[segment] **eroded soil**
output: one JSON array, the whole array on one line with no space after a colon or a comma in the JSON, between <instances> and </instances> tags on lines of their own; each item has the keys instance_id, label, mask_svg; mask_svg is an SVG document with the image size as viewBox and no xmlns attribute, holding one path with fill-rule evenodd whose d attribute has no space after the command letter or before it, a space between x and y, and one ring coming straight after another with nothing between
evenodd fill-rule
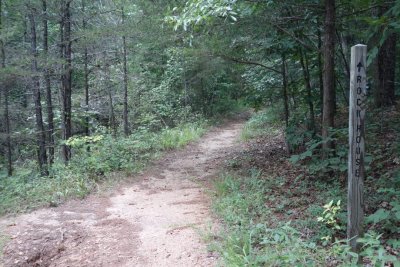
<instances>
[{"instance_id":1,"label":"eroded soil","mask_svg":"<svg viewBox=\"0 0 400 267\"><path fill-rule=\"evenodd\" d=\"M209 209L209 200L205 190L208 179L215 176L228 153L238 147L237 139L243 124L239 122L233 122L210 131L200 140L179 151L169 153L166 157L153 165L149 170L132 180L138 181L117 190L109 196L92 195L84 200L73 200L59 207L43 209L13 218L4 218L0 220L0 229L10 238L4 249L4 266L186 266L215 266L218 256L207 250L207 246L201 237L203 233L214 227Z\"/></svg>"}]
</instances>

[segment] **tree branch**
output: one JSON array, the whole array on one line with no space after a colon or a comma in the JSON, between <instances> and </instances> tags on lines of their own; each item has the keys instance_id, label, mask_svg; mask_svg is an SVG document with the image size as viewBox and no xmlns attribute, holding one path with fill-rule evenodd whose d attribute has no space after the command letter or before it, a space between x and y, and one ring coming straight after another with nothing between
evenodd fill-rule
<instances>
[{"instance_id":1,"label":"tree branch","mask_svg":"<svg viewBox=\"0 0 400 267\"><path fill-rule=\"evenodd\" d=\"M282 32L288 35L293 38L293 39L304 47L309 50L314 50L317 48L312 46L311 46L307 44L298 38L292 33L291 33L282 27L277 24L271 24L275 27Z\"/></svg>"},{"instance_id":2,"label":"tree branch","mask_svg":"<svg viewBox=\"0 0 400 267\"><path fill-rule=\"evenodd\" d=\"M266 64L264 64L257 62L251 61L235 58L225 55L216 55L226 60L229 60L240 64L244 64L258 66L262 67L268 70L272 71L276 73L281 74L281 71L265 65Z\"/></svg>"}]
</instances>

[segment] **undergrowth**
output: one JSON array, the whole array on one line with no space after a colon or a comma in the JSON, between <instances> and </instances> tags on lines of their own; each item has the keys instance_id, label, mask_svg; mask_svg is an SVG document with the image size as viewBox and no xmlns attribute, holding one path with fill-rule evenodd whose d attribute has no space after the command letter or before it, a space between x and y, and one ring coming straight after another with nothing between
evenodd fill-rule
<instances>
[{"instance_id":1,"label":"undergrowth","mask_svg":"<svg viewBox=\"0 0 400 267\"><path fill-rule=\"evenodd\" d=\"M241 133L241 140L249 140L257 137L266 135L271 134L271 135L276 134L281 130L279 126L280 122L279 121L274 114L276 111L272 109L267 109L258 112L253 115L247 122L244 127Z\"/></svg>"},{"instance_id":2,"label":"undergrowth","mask_svg":"<svg viewBox=\"0 0 400 267\"><path fill-rule=\"evenodd\" d=\"M365 266L400 266L398 255L400 247L399 237L400 221L400 197L399 140L394 137L398 134L394 130L399 124L395 116L386 116L395 126L385 132L390 138L382 137L382 129L377 132L375 125L392 125L387 122L370 122L367 140L381 140L386 142L371 142L368 151L366 163L367 176L364 189L366 207L364 224L365 234L363 238L359 238L360 250L358 254L351 252L346 239L347 216L346 205L346 188L347 152L345 148L347 136L345 127L335 131L330 138L337 143L337 153L328 158L321 160L318 148L323 144L321 138L305 131L299 138L292 130L286 132L286 141L293 151L292 157L280 159L265 148L265 140L271 140L270 133L278 135L282 128L276 122L276 114L269 110L254 115L245 126L242 136L254 149L233 158L240 163L233 166L228 158L226 173L215 181L214 210L223 222L220 238L213 247L221 254L224 266L357 266L359 258ZM253 157L264 157L262 161L272 161L268 164L256 165L260 162ZM260 155L260 151L267 151L265 155ZM268 146L275 145L270 142Z\"/></svg>"},{"instance_id":3,"label":"undergrowth","mask_svg":"<svg viewBox=\"0 0 400 267\"><path fill-rule=\"evenodd\" d=\"M16 213L48 205L55 206L70 198L82 198L91 192L97 189L99 184L124 178L143 169L148 161L160 156L163 151L184 146L190 142L198 139L206 130L206 122L200 122L183 124L175 128L164 129L159 132L151 132L145 129L139 130L127 137L121 137L115 138L104 129L100 129L90 137L74 137L67 141L68 145L72 148L73 157L67 166L60 162L55 162L50 169L50 176L40 178L35 162L28 161L15 170L15 174L11 177L0 177L0 215L8 213Z\"/></svg>"},{"instance_id":4,"label":"undergrowth","mask_svg":"<svg viewBox=\"0 0 400 267\"><path fill-rule=\"evenodd\" d=\"M363 257L365 263L372 264L371 266L382 266L390 262L398 266L399 262L396 257L387 252L381 241L381 235L373 231L368 231L363 238L358 240L361 247L359 254L352 253L344 237L338 238L344 230L343 214L339 215L340 201L329 203L323 207L316 205L324 200L314 201L314 204L296 203L289 192L285 193L276 189L281 181L277 181L272 177L263 177L260 171L252 170L247 177L243 177L232 174L225 174L215 181L214 210L223 220L224 228L220 234L221 240L212 247L221 254L225 266L357 266L358 258ZM296 207L306 207L310 208L297 210ZM323 197L327 198L331 193L328 193ZM301 198L305 200L308 196Z\"/></svg>"},{"instance_id":5,"label":"undergrowth","mask_svg":"<svg viewBox=\"0 0 400 267\"><path fill-rule=\"evenodd\" d=\"M216 181L216 192L214 205L214 209L223 219L226 226L223 235L223 242L217 249L222 256L226 266L287 266L291 265L300 266L309 266L318 265L323 266L328 253L325 249L317 249L316 243L312 241L302 239L302 234L292 226L290 222L280 222L274 215L274 211L265 204L272 195L274 186L270 183L274 179L260 179L260 173L253 171L249 177L236 177L232 175L225 175Z\"/></svg>"}]
</instances>

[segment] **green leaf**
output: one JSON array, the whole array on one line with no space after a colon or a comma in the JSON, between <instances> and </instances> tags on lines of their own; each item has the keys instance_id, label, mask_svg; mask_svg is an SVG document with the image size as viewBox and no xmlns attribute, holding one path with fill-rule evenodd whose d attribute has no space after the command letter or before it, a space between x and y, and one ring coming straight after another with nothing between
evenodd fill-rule
<instances>
[{"instance_id":1,"label":"green leaf","mask_svg":"<svg viewBox=\"0 0 400 267\"><path fill-rule=\"evenodd\" d=\"M368 67L376 57L378 53L379 50L378 47L374 47L368 54L367 65Z\"/></svg>"},{"instance_id":2,"label":"green leaf","mask_svg":"<svg viewBox=\"0 0 400 267\"><path fill-rule=\"evenodd\" d=\"M384 209L378 209L375 213L367 217L366 221L370 223L376 224L377 223L387 219L389 217L390 213L390 212Z\"/></svg>"},{"instance_id":3,"label":"green leaf","mask_svg":"<svg viewBox=\"0 0 400 267\"><path fill-rule=\"evenodd\" d=\"M395 249L396 249L400 248L400 240L396 239L390 239L387 241L387 245L388 244L394 248Z\"/></svg>"}]
</instances>

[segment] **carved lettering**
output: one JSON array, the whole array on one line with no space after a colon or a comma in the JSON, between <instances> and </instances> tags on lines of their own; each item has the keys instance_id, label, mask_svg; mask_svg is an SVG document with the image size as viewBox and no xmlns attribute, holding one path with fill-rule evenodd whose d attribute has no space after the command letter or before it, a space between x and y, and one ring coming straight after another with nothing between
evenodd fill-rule
<instances>
[{"instance_id":1,"label":"carved lettering","mask_svg":"<svg viewBox=\"0 0 400 267\"><path fill-rule=\"evenodd\" d=\"M357 94L361 94L362 92L362 88L361 87L357 87Z\"/></svg>"},{"instance_id":2,"label":"carved lettering","mask_svg":"<svg viewBox=\"0 0 400 267\"><path fill-rule=\"evenodd\" d=\"M357 83L361 83L362 82L361 78L362 80L362 76L358 75L357 78Z\"/></svg>"},{"instance_id":3,"label":"carved lettering","mask_svg":"<svg viewBox=\"0 0 400 267\"><path fill-rule=\"evenodd\" d=\"M361 99L359 98L357 98L357 106L361 106Z\"/></svg>"},{"instance_id":4,"label":"carved lettering","mask_svg":"<svg viewBox=\"0 0 400 267\"><path fill-rule=\"evenodd\" d=\"M359 144L360 144L361 140L361 136L357 136L356 139L356 143Z\"/></svg>"}]
</instances>

